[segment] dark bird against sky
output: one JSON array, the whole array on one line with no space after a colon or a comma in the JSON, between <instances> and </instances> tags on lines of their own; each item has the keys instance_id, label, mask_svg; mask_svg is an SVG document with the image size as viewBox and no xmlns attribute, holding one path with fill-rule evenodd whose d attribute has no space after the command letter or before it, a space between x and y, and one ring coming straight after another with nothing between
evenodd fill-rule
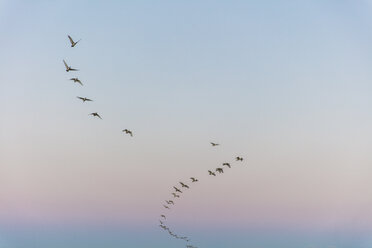
<instances>
[{"instance_id":1,"label":"dark bird against sky","mask_svg":"<svg viewBox=\"0 0 372 248\"><path fill-rule=\"evenodd\" d=\"M74 40L70 37L72 36L68 35L69 40L71 44L71 47L75 47L76 45L81 39L76 42L74 42Z\"/></svg>"},{"instance_id":2,"label":"dark bird against sky","mask_svg":"<svg viewBox=\"0 0 372 248\"><path fill-rule=\"evenodd\" d=\"M90 101L94 101L90 99L85 97L80 97L78 96L77 98L82 100L83 102Z\"/></svg>"},{"instance_id":3,"label":"dark bird against sky","mask_svg":"<svg viewBox=\"0 0 372 248\"><path fill-rule=\"evenodd\" d=\"M99 117L98 118L102 119L100 115L96 112L92 113L88 115L91 115L95 117Z\"/></svg>"},{"instance_id":4,"label":"dark bird against sky","mask_svg":"<svg viewBox=\"0 0 372 248\"><path fill-rule=\"evenodd\" d=\"M66 72L73 71L78 71L78 69L70 68L72 67L68 66L68 64L64 61L66 60L63 60L64 66L65 64Z\"/></svg>"}]
</instances>

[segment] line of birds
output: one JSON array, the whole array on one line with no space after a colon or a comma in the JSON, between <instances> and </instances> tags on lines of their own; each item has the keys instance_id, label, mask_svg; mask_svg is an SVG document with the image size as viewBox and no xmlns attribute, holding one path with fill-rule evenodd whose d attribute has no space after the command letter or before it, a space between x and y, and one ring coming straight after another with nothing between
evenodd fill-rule
<instances>
[{"instance_id":1,"label":"line of birds","mask_svg":"<svg viewBox=\"0 0 372 248\"><path fill-rule=\"evenodd\" d=\"M175 207L175 202L176 198L180 198L181 194L182 194L184 189L190 189L189 185L183 182L179 182L179 187L173 186L174 193L172 191L173 200L166 200L163 206L165 209L170 210L174 205ZM177 239L183 240L187 242L192 241L186 236L181 236L172 231L165 223L167 219L165 214L161 214L160 217L163 218L159 220L160 224L160 228L161 228L169 233L169 235ZM217 173L220 174L224 173L224 166L231 169L231 164L227 162L223 162L221 167L215 168L215 170L208 170L208 174L211 176L216 176ZM64 59L63 61L64 65L67 72L73 71L79 71L79 70L68 65ZM81 40L81 39L75 42L69 34L68 37L72 48L76 46ZM85 97L78 96L76 97L84 103L87 102L92 102L93 100L89 98ZM83 86L84 86L80 79L77 77L71 77L70 80ZM102 117L97 112L93 112L88 115L102 119ZM133 137L133 132L128 129L124 129L121 131ZM196 177L189 177L191 183L195 183L199 181ZM242 162L244 158L237 156L234 160ZM214 147L219 146L220 144L212 142L209 143ZM196 248L198 247L188 244L185 246L188 248Z\"/></svg>"},{"instance_id":2,"label":"line of birds","mask_svg":"<svg viewBox=\"0 0 372 248\"><path fill-rule=\"evenodd\" d=\"M190 186L185 183L180 181L179 183L180 187L174 186L173 187L174 192L171 193L174 199L170 200L165 200L165 204L163 204L163 207L168 210L170 210L175 204L175 202L176 198L180 198L180 196L183 192L182 190L190 189ZM167 219L165 214L161 214L160 216L159 223L160 221L159 227L168 232L170 236L171 236L177 239L183 240L187 242L188 242L192 241L186 236L181 236L173 232L165 223ZM216 167L214 171L210 170L208 170L208 175L212 176L216 176L216 173L220 174L224 173L224 169L220 167ZM228 162L224 162L223 164L222 162L222 167L224 166L228 168L231 168L231 164ZM235 161L239 162L243 162L243 157L237 156L236 158L235 156ZM195 183L199 181L198 179L194 177L190 177L191 183ZM187 244L186 247L189 248L197 248L197 246L192 246L194 245ZM211 142L209 143L213 146L211 147L219 146L219 144L217 143Z\"/></svg>"},{"instance_id":3,"label":"line of birds","mask_svg":"<svg viewBox=\"0 0 372 248\"><path fill-rule=\"evenodd\" d=\"M68 65L66 61L64 59L63 61L64 65L66 70L66 72L75 71L79 71L79 70ZM70 42L72 48L76 46L81 40L81 39L75 42L71 36L69 35L67 35L68 38ZM78 99L82 100L83 103L88 102L92 102L93 100L89 98L85 97L77 96ZM70 80L83 86L83 84L79 78L77 77L71 77ZM93 112L88 115L102 119L102 117L97 112ZM131 136L132 138L133 136L133 135L132 131L128 129L125 129L121 131Z\"/></svg>"}]
</instances>

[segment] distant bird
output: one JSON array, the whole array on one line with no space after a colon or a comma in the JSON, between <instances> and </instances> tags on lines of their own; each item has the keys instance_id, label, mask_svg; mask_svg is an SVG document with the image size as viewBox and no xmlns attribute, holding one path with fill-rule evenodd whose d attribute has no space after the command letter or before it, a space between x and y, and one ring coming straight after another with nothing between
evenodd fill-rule
<instances>
[{"instance_id":1,"label":"distant bird","mask_svg":"<svg viewBox=\"0 0 372 248\"><path fill-rule=\"evenodd\" d=\"M227 166L228 168L232 168L231 167L230 163L223 163L223 166Z\"/></svg>"},{"instance_id":2,"label":"distant bird","mask_svg":"<svg viewBox=\"0 0 372 248\"><path fill-rule=\"evenodd\" d=\"M216 168L216 172L223 173L223 169L221 168Z\"/></svg>"},{"instance_id":3,"label":"distant bird","mask_svg":"<svg viewBox=\"0 0 372 248\"><path fill-rule=\"evenodd\" d=\"M167 201L170 202L168 203L174 205L174 202L171 200Z\"/></svg>"},{"instance_id":4,"label":"distant bird","mask_svg":"<svg viewBox=\"0 0 372 248\"><path fill-rule=\"evenodd\" d=\"M90 101L94 101L90 99L85 97L80 97L78 96L77 98L82 100L83 102Z\"/></svg>"},{"instance_id":5,"label":"distant bird","mask_svg":"<svg viewBox=\"0 0 372 248\"><path fill-rule=\"evenodd\" d=\"M198 182L198 179L197 179L193 177L189 178L193 181L191 182Z\"/></svg>"},{"instance_id":6,"label":"distant bird","mask_svg":"<svg viewBox=\"0 0 372 248\"><path fill-rule=\"evenodd\" d=\"M162 215L160 216L166 220L166 216L164 215Z\"/></svg>"},{"instance_id":7,"label":"distant bird","mask_svg":"<svg viewBox=\"0 0 372 248\"><path fill-rule=\"evenodd\" d=\"M218 145L220 144L211 142L209 143L213 146L220 146Z\"/></svg>"},{"instance_id":8,"label":"distant bird","mask_svg":"<svg viewBox=\"0 0 372 248\"><path fill-rule=\"evenodd\" d=\"M63 62L66 68L66 72L73 71L78 71L78 69L74 69L67 65L67 64L64 59Z\"/></svg>"},{"instance_id":9,"label":"distant bird","mask_svg":"<svg viewBox=\"0 0 372 248\"><path fill-rule=\"evenodd\" d=\"M238 156L237 158L236 156L236 161L243 161L243 158Z\"/></svg>"},{"instance_id":10,"label":"distant bird","mask_svg":"<svg viewBox=\"0 0 372 248\"><path fill-rule=\"evenodd\" d=\"M133 135L132 131L128 130L129 129L126 129L122 130L122 132L126 132L124 133L131 135L129 136L133 137Z\"/></svg>"},{"instance_id":11,"label":"distant bird","mask_svg":"<svg viewBox=\"0 0 372 248\"><path fill-rule=\"evenodd\" d=\"M174 186L173 188L174 188L176 192L182 193L182 191L178 189L178 188Z\"/></svg>"},{"instance_id":12,"label":"distant bird","mask_svg":"<svg viewBox=\"0 0 372 248\"><path fill-rule=\"evenodd\" d=\"M175 197L173 198L179 198L180 196L175 193L173 193L171 194Z\"/></svg>"},{"instance_id":13,"label":"distant bird","mask_svg":"<svg viewBox=\"0 0 372 248\"><path fill-rule=\"evenodd\" d=\"M164 225L163 221L159 220L160 224L163 225Z\"/></svg>"},{"instance_id":14,"label":"distant bird","mask_svg":"<svg viewBox=\"0 0 372 248\"><path fill-rule=\"evenodd\" d=\"M75 47L76 45L81 39L76 42L74 42L70 35L68 35L69 41L70 39L71 47Z\"/></svg>"},{"instance_id":15,"label":"distant bird","mask_svg":"<svg viewBox=\"0 0 372 248\"><path fill-rule=\"evenodd\" d=\"M181 186L185 188L188 188L189 190L189 186L181 182L180 181Z\"/></svg>"},{"instance_id":16,"label":"distant bird","mask_svg":"<svg viewBox=\"0 0 372 248\"><path fill-rule=\"evenodd\" d=\"M217 175L213 172L209 170L208 169L209 175L211 175L215 176Z\"/></svg>"},{"instance_id":17,"label":"distant bird","mask_svg":"<svg viewBox=\"0 0 372 248\"><path fill-rule=\"evenodd\" d=\"M168 206L164 205L163 205L166 209L170 209Z\"/></svg>"},{"instance_id":18,"label":"distant bird","mask_svg":"<svg viewBox=\"0 0 372 248\"><path fill-rule=\"evenodd\" d=\"M102 119L100 115L96 112L89 114L90 115L97 117L101 119Z\"/></svg>"},{"instance_id":19,"label":"distant bird","mask_svg":"<svg viewBox=\"0 0 372 248\"><path fill-rule=\"evenodd\" d=\"M76 77L77 78L72 78L69 80L75 81L73 82L78 83L82 86L83 86L82 82Z\"/></svg>"}]
</instances>

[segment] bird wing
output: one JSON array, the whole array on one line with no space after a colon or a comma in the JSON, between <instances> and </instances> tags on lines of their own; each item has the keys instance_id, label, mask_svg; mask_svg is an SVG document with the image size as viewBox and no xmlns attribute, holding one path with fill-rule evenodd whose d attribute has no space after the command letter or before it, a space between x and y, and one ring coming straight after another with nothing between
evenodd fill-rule
<instances>
[{"instance_id":1,"label":"bird wing","mask_svg":"<svg viewBox=\"0 0 372 248\"><path fill-rule=\"evenodd\" d=\"M84 99L87 101L93 101L93 100L86 98Z\"/></svg>"},{"instance_id":2,"label":"bird wing","mask_svg":"<svg viewBox=\"0 0 372 248\"><path fill-rule=\"evenodd\" d=\"M66 62L64 61L66 60L63 60L64 66L65 64L66 69L70 69L69 68Z\"/></svg>"},{"instance_id":3,"label":"bird wing","mask_svg":"<svg viewBox=\"0 0 372 248\"><path fill-rule=\"evenodd\" d=\"M68 35L68 37L70 41L70 42L73 46L74 42L72 38L70 38L72 37Z\"/></svg>"},{"instance_id":4,"label":"bird wing","mask_svg":"<svg viewBox=\"0 0 372 248\"><path fill-rule=\"evenodd\" d=\"M76 98L80 99L84 101L84 98L82 97L78 97Z\"/></svg>"},{"instance_id":5,"label":"bird wing","mask_svg":"<svg viewBox=\"0 0 372 248\"><path fill-rule=\"evenodd\" d=\"M69 68L71 69L68 70L73 71L78 71L78 69Z\"/></svg>"},{"instance_id":6,"label":"bird wing","mask_svg":"<svg viewBox=\"0 0 372 248\"><path fill-rule=\"evenodd\" d=\"M101 119L102 119L100 115L98 113L97 116Z\"/></svg>"}]
</instances>

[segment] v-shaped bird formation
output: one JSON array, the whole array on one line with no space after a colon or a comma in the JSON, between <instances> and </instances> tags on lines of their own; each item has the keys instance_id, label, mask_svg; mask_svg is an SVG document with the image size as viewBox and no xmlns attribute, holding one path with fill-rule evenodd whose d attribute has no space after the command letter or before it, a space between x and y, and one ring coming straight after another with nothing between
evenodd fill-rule
<instances>
[{"instance_id":1,"label":"v-shaped bird formation","mask_svg":"<svg viewBox=\"0 0 372 248\"><path fill-rule=\"evenodd\" d=\"M175 191L171 193L174 199L172 200L165 200L165 204L163 204L164 209L168 211L172 209L176 204L175 205L176 198L180 198L183 192L183 188L186 189L190 189L191 185L199 181L198 179L194 177L190 177L191 183L187 184L183 182L179 182L175 187L174 185L172 189ZM175 233L168 225L166 225L167 218L165 214L160 214L161 219L159 219L159 227L165 231L171 236L174 238L187 242L186 247L187 248L196 248L198 247L190 244L191 240L189 237L180 235ZM220 167L218 167L212 170L208 170L208 175L213 176L224 173L224 169ZM232 167L230 162L224 162L223 164L222 162L222 167L226 166L229 170ZM236 161L241 162L243 161L243 157L238 156L234 158ZM213 146L211 147L219 146L219 144L212 142L209 143Z\"/></svg>"},{"instance_id":2,"label":"v-shaped bird formation","mask_svg":"<svg viewBox=\"0 0 372 248\"><path fill-rule=\"evenodd\" d=\"M195 177L189 177L188 181L180 181L171 189L175 192L171 192L172 198L164 201L163 206L166 211L171 211L176 205L176 201L182 196L183 192L190 189L193 185L200 181ZM189 237L177 234L166 225L167 219L166 214L161 214L159 221L159 227L165 231L174 238L187 242L186 248L196 248L198 247L190 244L191 240ZM231 162L222 162L222 167L218 167L207 171L209 176L217 177L215 176L225 173L224 169L231 169L232 167ZM79 70L71 66L64 60L63 61L64 66L67 73L71 72L75 72L79 71ZM77 76L68 79L79 85L81 86L85 86ZM75 42L72 37L68 35L69 40L72 48L76 47L76 46L81 40ZM83 102L81 103L89 102L93 102L93 100L89 98L85 97L77 96L77 98ZM122 130L122 132L131 137L133 137L133 132L127 128ZM96 118L103 119L98 112L93 112L88 114L89 115ZM220 146L220 143L210 142L211 147L215 147ZM234 160L238 162L243 162L243 157L238 156Z\"/></svg>"}]
</instances>

